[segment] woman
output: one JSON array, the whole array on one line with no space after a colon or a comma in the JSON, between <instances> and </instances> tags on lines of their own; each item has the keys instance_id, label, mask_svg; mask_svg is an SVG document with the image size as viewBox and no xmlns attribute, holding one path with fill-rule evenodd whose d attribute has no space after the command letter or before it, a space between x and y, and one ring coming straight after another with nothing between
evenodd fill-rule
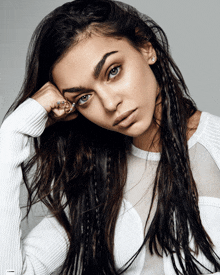
<instances>
[{"instance_id":1,"label":"woman","mask_svg":"<svg viewBox=\"0 0 220 275\"><path fill-rule=\"evenodd\" d=\"M77 0L65 4L52 12L38 26L33 36L29 52L26 80L19 97L10 110L14 112L6 118L1 128L1 219L4 223L1 228L1 274L50 274L60 266L60 274L203 274L220 271L219 215L220 197L218 184L220 160L218 156L220 142L218 138L220 119L211 115L199 112L189 94L181 73L169 54L168 42L163 31L155 22L126 5L108 0ZM22 242L20 234L19 186L23 179L29 191L28 210L38 199L48 207L50 213ZM35 149L34 153L30 153L33 144ZM207 181L210 187L207 191Z\"/></svg>"}]
</instances>

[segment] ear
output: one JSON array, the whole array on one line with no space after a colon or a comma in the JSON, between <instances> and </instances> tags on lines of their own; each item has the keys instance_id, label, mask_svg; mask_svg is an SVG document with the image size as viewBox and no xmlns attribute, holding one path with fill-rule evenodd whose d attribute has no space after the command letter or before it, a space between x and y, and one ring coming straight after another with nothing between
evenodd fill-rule
<instances>
[{"instance_id":1,"label":"ear","mask_svg":"<svg viewBox=\"0 0 220 275\"><path fill-rule=\"evenodd\" d=\"M151 43L149 42L148 42L144 45L145 46L141 48L141 52L145 59L149 65L153 65L157 60L157 57L156 52Z\"/></svg>"}]
</instances>

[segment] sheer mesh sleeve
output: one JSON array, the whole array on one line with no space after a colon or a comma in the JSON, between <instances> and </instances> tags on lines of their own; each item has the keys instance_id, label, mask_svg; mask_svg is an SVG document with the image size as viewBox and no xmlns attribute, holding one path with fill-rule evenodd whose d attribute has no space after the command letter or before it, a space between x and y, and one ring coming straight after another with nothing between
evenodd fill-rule
<instances>
[{"instance_id":1,"label":"sheer mesh sleeve","mask_svg":"<svg viewBox=\"0 0 220 275\"><path fill-rule=\"evenodd\" d=\"M213 158L209 152L204 146L199 143L196 143L189 151L192 171L197 187L199 195L200 196L204 196L220 198L220 171L216 163Z\"/></svg>"}]
</instances>

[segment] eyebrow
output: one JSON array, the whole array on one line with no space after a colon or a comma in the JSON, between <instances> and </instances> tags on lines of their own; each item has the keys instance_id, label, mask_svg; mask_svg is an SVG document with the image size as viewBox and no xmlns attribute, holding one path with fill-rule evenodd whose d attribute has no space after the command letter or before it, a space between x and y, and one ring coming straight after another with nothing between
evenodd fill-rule
<instances>
[{"instance_id":1,"label":"eyebrow","mask_svg":"<svg viewBox=\"0 0 220 275\"><path fill-rule=\"evenodd\" d=\"M105 54L95 67L94 70L93 75L96 80L98 78L103 67L107 58L111 55L116 53L119 51L111 51L113 52L109 52ZM87 92L88 90L88 89L81 87L74 87L67 89L63 89L63 94L67 92L72 93L76 93Z\"/></svg>"},{"instance_id":2,"label":"eyebrow","mask_svg":"<svg viewBox=\"0 0 220 275\"><path fill-rule=\"evenodd\" d=\"M104 64L105 64L106 59L111 55L116 53L119 51L111 51L113 52L106 53L98 63L95 67L94 72L94 74L93 74L95 78L98 78L102 69Z\"/></svg>"}]
</instances>

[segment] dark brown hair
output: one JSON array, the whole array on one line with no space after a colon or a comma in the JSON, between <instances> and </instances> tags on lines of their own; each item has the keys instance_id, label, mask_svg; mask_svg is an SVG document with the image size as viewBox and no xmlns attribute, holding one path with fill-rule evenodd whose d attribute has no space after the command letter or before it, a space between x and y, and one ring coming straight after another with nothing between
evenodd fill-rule
<instances>
[{"instance_id":1,"label":"dark brown hair","mask_svg":"<svg viewBox=\"0 0 220 275\"><path fill-rule=\"evenodd\" d=\"M125 37L137 50L147 42L151 43L157 54L157 61L151 68L161 89L160 95L162 100L162 116L159 127L162 149L155 180L152 202L158 193L158 203L155 215L140 249L121 271L116 270L113 255L115 225L123 196L123 190L126 182L127 168L126 156L131 144L131 139L116 132L110 132L95 125L87 120L81 115L75 120L67 122L58 122L45 130L41 137L34 139L35 149L35 155L26 164L22 166L25 183L29 191L28 210L35 201L41 200L58 220L65 229L69 238L69 249L60 274L120 274L128 268L148 240L151 253L159 253L159 247L166 253L170 253L176 274L200 274L200 265L194 257L199 248L209 261L215 266L216 270L220 268L218 260L212 248L212 243L201 223L198 206L198 196L190 165L186 138L187 122L197 109L193 101L190 97L182 75L170 55L168 43L165 33L153 20L127 5L109 0L77 0L60 6L44 18L35 31L30 44L27 62L27 74L20 94L10 110L14 109L38 90L51 79L51 71L54 65L70 47L77 43L79 36L90 28L103 35L118 38ZM35 176L31 184L27 181L27 176L30 170L36 164ZM195 252L189 248L189 233L195 240ZM182 272L177 268L178 264L182 267ZM177 260L173 259L176 252Z\"/></svg>"}]
</instances>

